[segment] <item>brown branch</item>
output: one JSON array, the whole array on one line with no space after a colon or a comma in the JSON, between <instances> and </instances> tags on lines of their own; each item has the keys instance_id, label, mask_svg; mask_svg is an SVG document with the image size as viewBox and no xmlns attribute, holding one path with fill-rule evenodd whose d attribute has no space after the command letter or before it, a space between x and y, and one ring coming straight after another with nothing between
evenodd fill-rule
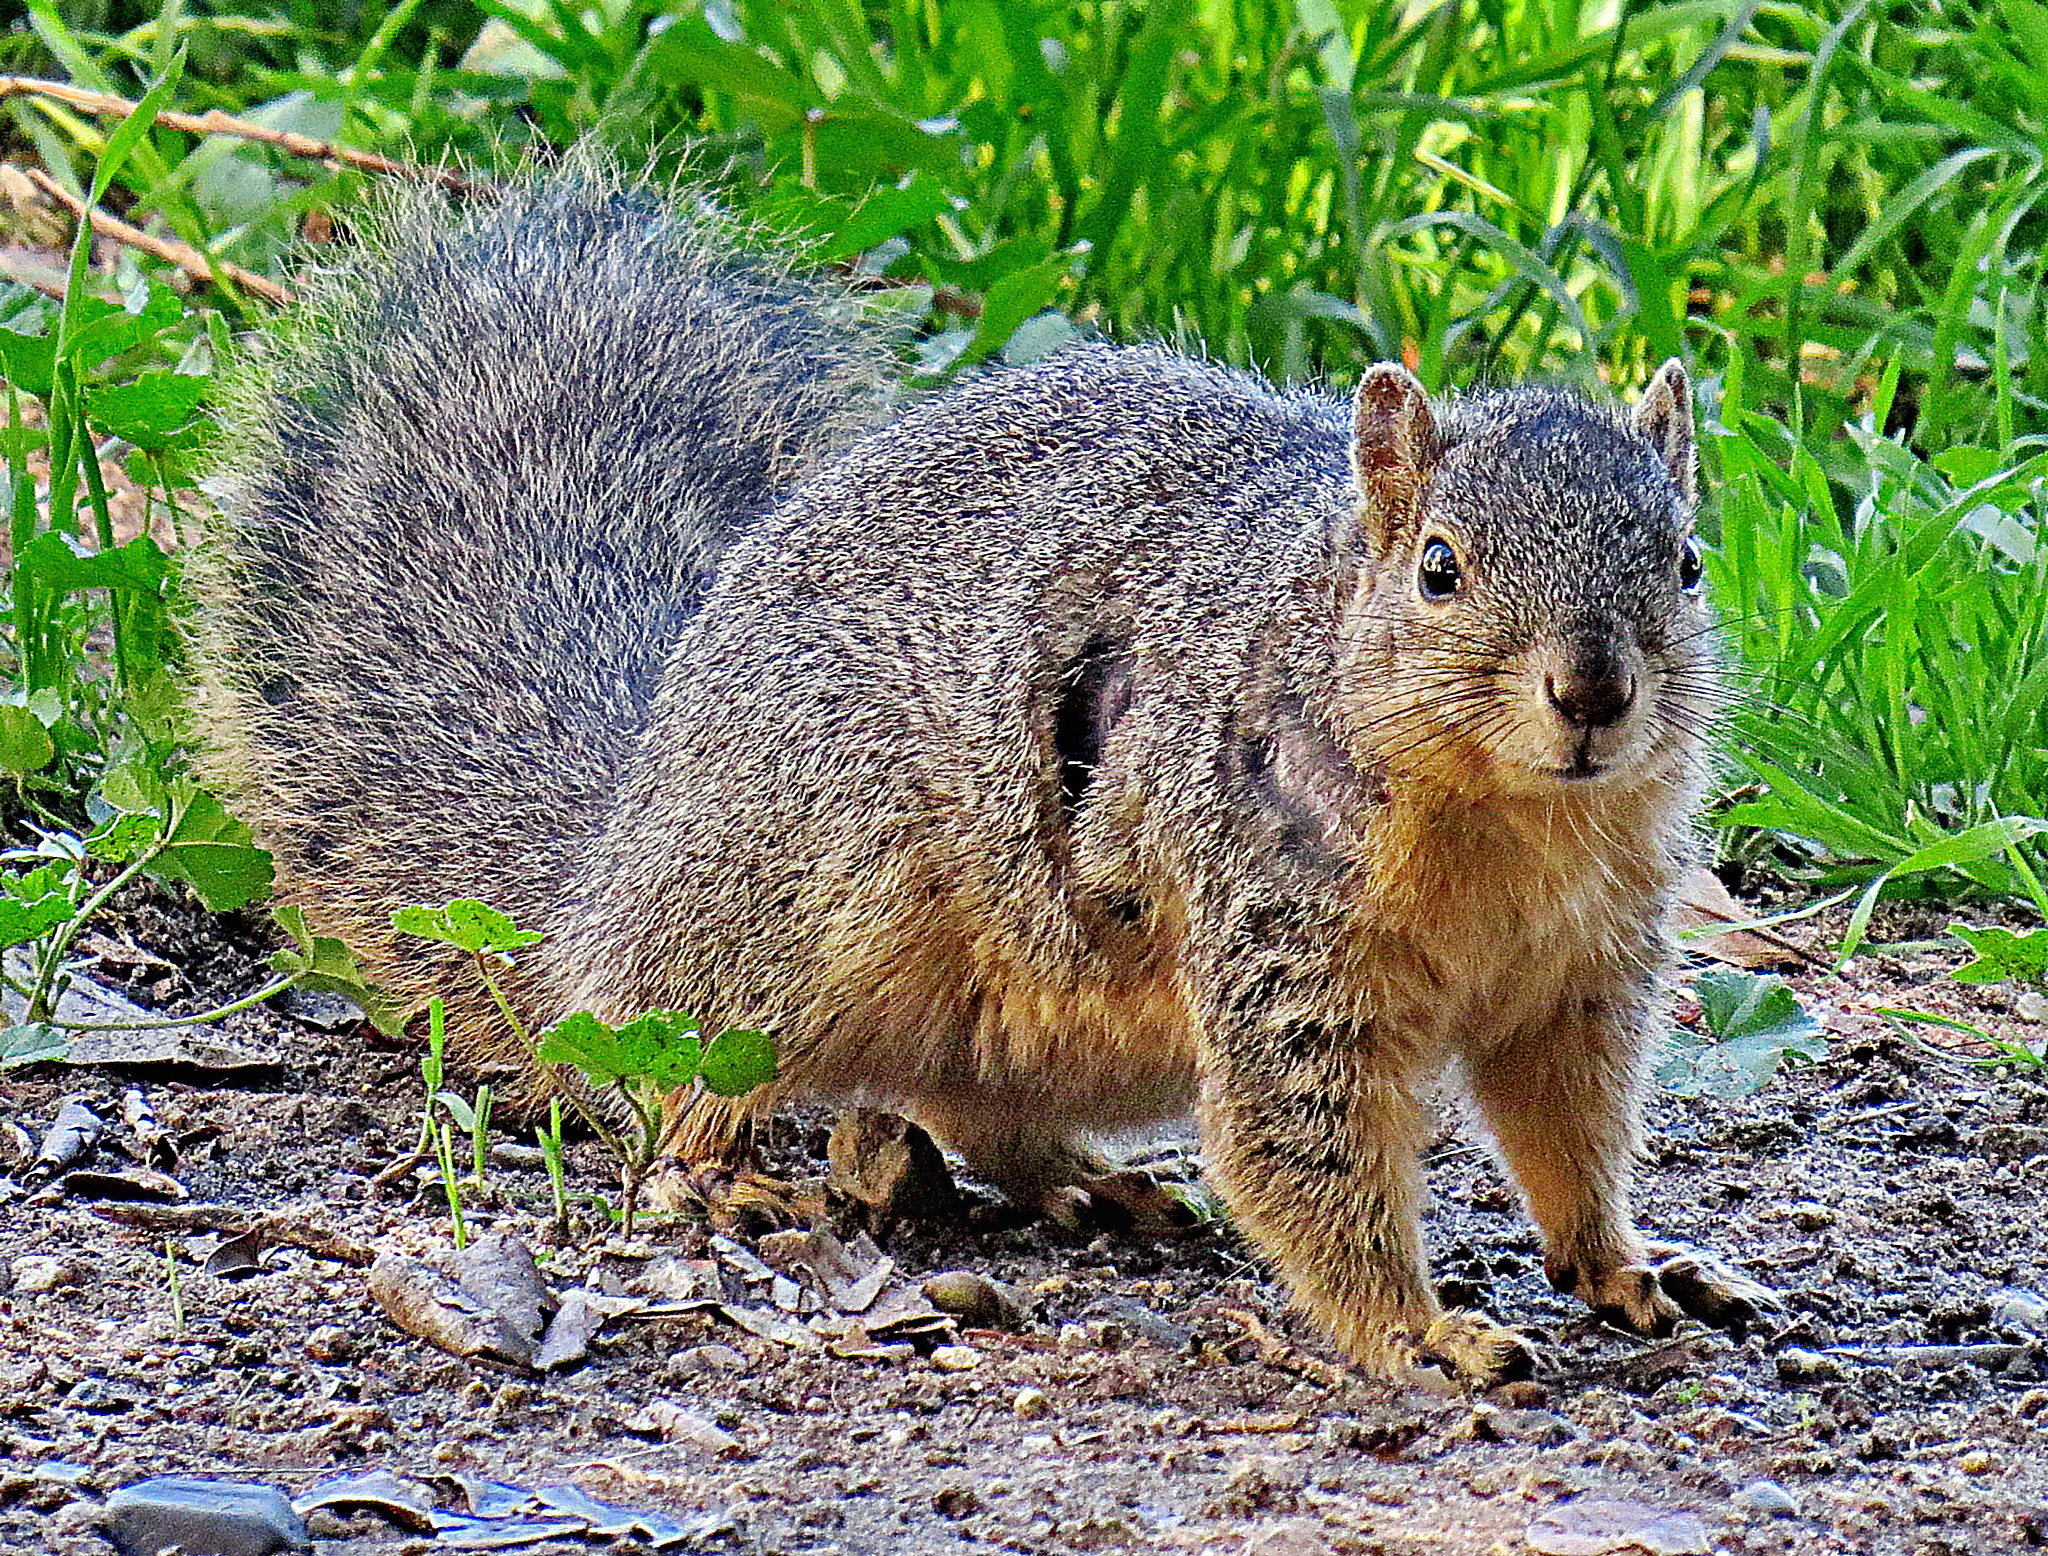
<instances>
[{"instance_id":1,"label":"brown branch","mask_svg":"<svg viewBox=\"0 0 2048 1556\"><path fill-rule=\"evenodd\" d=\"M175 130L201 135L223 135L274 146L293 156L419 183L433 183L458 194L470 192L475 186L461 174L449 168L409 164L295 133L271 128L213 110L197 115L168 110L158 112L157 122ZM65 83L26 77L0 75L0 100L19 95L60 102L96 116L128 116L138 107L126 99Z\"/></svg>"},{"instance_id":2,"label":"brown branch","mask_svg":"<svg viewBox=\"0 0 2048 1556\"><path fill-rule=\"evenodd\" d=\"M23 168L22 173L43 194L64 206L78 219L88 221L94 231L170 263L198 283L213 285L225 276L244 289L279 305L292 301L292 296L283 285L238 265L213 259L181 241L159 237L96 208L90 208L40 168Z\"/></svg>"}]
</instances>

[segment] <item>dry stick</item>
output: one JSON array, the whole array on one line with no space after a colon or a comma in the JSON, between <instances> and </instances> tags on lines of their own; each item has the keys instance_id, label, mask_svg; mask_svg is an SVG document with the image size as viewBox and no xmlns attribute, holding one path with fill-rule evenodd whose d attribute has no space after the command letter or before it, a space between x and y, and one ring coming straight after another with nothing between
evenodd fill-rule
<instances>
[{"instance_id":1,"label":"dry stick","mask_svg":"<svg viewBox=\"0 0 2048 1556\"><path fill-rule=\"evenodd\" d=\"M274 146L291 155L417 183L432 183L463 196L485 188L451 168L407 163L233 117L216 109L197 115L166 110L158 113L156 122L187 133L228 136ZM137 104L117 96L45 79L0 75L0 101L13 96L42 97L96 115L127 115L135 111ZM970 319L980 318L982 301L953 288L941 286L934 288L934 305ZM858 277L850 283L857 289L890 289L922 283L884 277ZM112 217L95 218L95 226L105 225L109 235L128 241ZM263 295L273 296L267 281L250 287ZM853 263L843 260L833 267L851 273ZM172 258L147 244L136 245L161 257ZM224 265L221 269L240 278L249 274ZM77 205L61 193L57 196L76 211ZM42 180L32 169L29 176Z\"/></svg>"},{"instance_id":2,"label":"dry stick","mask_svg":"<svg viewBox=\"0 0 2048 1556\"><path fill-rule=\"evenodd\" d=\"M195 281L214 285L224 275L246 290L281 305L293 300L289 291L278 283L230 262L213 260L195 248L178 241L158 237L87 204L37 167L22 170L37 189L69 210L76 218L89 222L93 230L172 264Z\"/></svg>"},{"instance_id":3,"label":"dry stick","mask_svg":"<svg viewBox=\"0 0 2048 1556\"><path fill-rule=\"evenodd\" d=\"M1335 1390L1357 1379L1347 1369L1300 1351L1285 1339L1273 1333L1257 1315L1249 1311L1232 1308L1218 1309L1220 1316L1238 1325L1255 1345L1262 1361L1302 1377L1326 1389Z\"/></svg>"},{"instance_id":4,"label":"dry stick","mask_svg":"<svg viewBox=\"0 0 2048 1556\"><path fill-rule=\"evenodd\" d=\"M172 111L159 111L156 122L173 129L200 135L218 134L271 145L297 157L421 183L435 183L455 193L467 193L476 187L460 173L448 168L402 163L385 157L239 119L214 109L198 115ZM0 101L13 96L39 97L59 102L93 115L126 116L136 111L137 104L112 94L93 91L67 83L0 74Z\"/></svg>"}]
</instances>

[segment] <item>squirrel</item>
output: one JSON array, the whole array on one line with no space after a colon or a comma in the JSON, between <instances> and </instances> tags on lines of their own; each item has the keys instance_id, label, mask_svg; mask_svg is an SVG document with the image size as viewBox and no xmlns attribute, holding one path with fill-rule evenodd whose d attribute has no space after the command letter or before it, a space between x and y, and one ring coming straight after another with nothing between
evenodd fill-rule
<instances>
[{"instance_id":1,"label":"squirrel","mask_svg":"<svg viewBox=\"0 0 2048 1556\"><path fill-rule=\"evenodd\" d=\"M1561 388L1514 387L1436 402L1402 365L1373 365L1343 399L1143 345L1083 344L916 399L898 388L892 343L844 286L763 254L701 199L584 168L525 176L453 213L433 193L389 193L348 259L309 279L310 299L262 341L229 404L212 533L191 566L206 764L276 856L280 892L400 994L422 998L448 975L395 942L391 911L410 902L477 895L548 935L514 970L515 998L538 1019L674 1008L775 1035L781 1078L745 1100L697 1099L673 1148L688 1161L732 1156L758 1113L789 1095L865 1101L903 1112L1016 1199L1053 1209L1095 1196L1142 1212L1151 1183L1099 1156L1092 1139L1194 1111L1220 1198L1316 1321L1367 1367L1488 1384L1530 1372L1529 1344L1485 1315L1440 1308L1421 1247L1419 1163L1438 1075L1458 1070L1543 1236L1551 1282L1639 1332L1666 1333L1682 1314L1740 1330L1774 1299L1710 1255L1645 1241L1628 1199L1667 957L1665 909L1691 856L1718 687L1700 555L1691 388L1674 359L1626 414ZM457 1041L513 1060L481 994L450 1013Z\"/></svg>"}]
</instances>

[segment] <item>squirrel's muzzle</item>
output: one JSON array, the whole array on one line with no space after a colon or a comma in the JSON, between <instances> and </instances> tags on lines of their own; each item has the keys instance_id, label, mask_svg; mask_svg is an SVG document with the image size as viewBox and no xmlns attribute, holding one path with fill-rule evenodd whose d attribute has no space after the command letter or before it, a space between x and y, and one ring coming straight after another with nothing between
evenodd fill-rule
<instances>
[{"instance_id":1,"label":"squirrel's muzzle","mask_svg":"<svg viewBox=\"0 0 2048 1556\"><path fill-rule=\"evenodd\" d=\"M1620 722L1635 702L1637 682L1634 676L1613 669L1591 675L1572 672L1546 675L1544 685L1548 703L1566 723L1577 729L1588 730L1608 728Z\"/></svg>"}]
</instances>

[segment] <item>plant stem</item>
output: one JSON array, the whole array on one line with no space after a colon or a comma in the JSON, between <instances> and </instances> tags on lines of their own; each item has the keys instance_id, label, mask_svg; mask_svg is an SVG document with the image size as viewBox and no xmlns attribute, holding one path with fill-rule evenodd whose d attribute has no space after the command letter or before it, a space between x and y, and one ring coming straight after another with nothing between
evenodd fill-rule
<instances>
[{"instance_id":1,"label":"plant stem","mask_svg":"<svg viewBox=\"0 0 2048 1556\"><path fill-rule=\"evenodd\" d=\"M304 975L296 973L279 979L246 997L208 1011L190 1015L117 1022L75 1022L49 1018L50 1024L70 1032L88 1032L165 1029L213 1022L252 1007L296 985Z\"/></svg>"}]
</instances>

